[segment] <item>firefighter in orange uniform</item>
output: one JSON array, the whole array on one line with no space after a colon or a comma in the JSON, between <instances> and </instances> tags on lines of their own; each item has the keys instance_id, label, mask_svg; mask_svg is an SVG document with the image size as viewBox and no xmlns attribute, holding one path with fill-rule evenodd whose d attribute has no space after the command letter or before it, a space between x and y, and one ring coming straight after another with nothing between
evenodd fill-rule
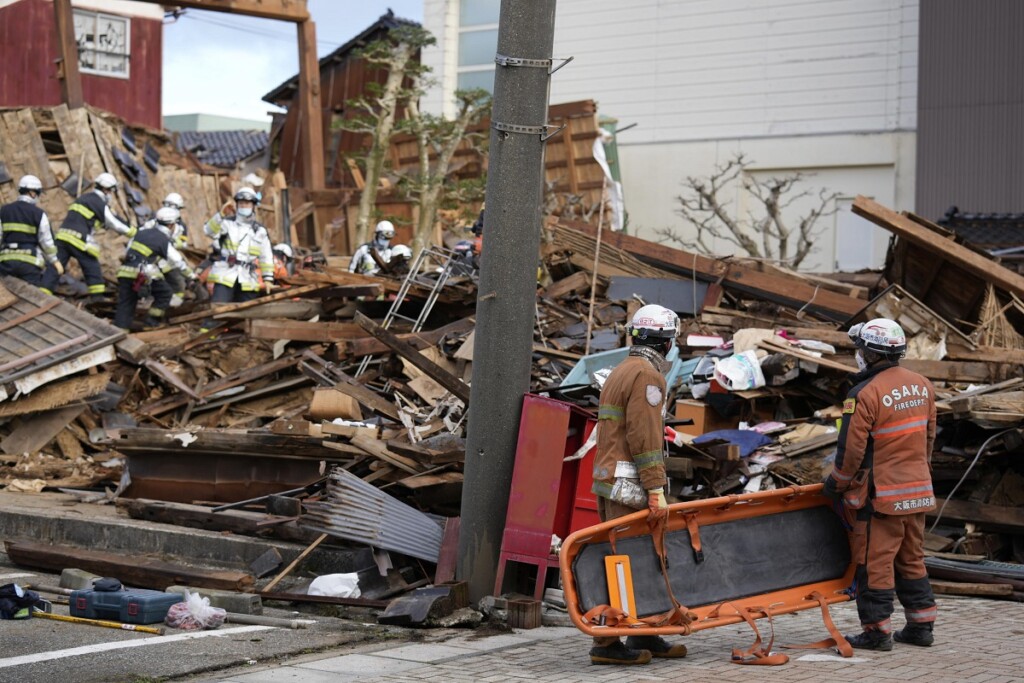
<instances>
[{"instance_id":1,"label":"firefighter in orange uniform","mask_svg":"<svg viewBox=\"0 0 1024 683\"><path fill-rule=\"evenodd\" d=\"M934 388L927 378L898 366L906 350L906 337L901 327L892 320L881 318L854 326L848 333L857 347L857 361L861 369L845 401L834 470L826 479L824 492L857 513L850 544L857 567L855 578L856 600L863 632L847 639L854 648L889 651L894 641L921 646L931 646L937 609L924 564L924 535L925 513L935 509L930 460L935 437L936 412ZM905 609L906 627L892 634L891 621L894 594Z\"/></svg>"},{"instance_id":2,"label":"firefighter in orange uniform","mask_svg":"<svg viewBox=\"0 0 1024 683\"><path fill-rule=\"evenodd\" d=\"M600 395L598 431L592 490L597 496L599 518L605 521L647 509L652 522L669 514L663 488L667 483L663 454L666 356L673 347L678 331L678 318L674 312L658 305L646 305L635 313L628 328L632 343L628 356L608 376ZM658 636L631 636L623 643L616 637L595 637L590 654L592 664L648 664L653 657L680 658L687 654L683 644L671 645Z\"/></svg>"}]
</instances>

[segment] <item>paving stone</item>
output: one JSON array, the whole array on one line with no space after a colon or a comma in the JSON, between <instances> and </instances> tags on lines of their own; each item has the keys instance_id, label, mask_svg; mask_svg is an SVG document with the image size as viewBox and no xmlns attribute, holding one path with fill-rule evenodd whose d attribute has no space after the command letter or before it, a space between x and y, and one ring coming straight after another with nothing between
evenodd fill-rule
<instances>
[{"instance_id":1,"label":"paving stone","mask_svg":"<svg viewBox=\"0 0 1024 683\"><path fill-rule=\"evenodd\" d=\"M351 654L327 659L323 659L296 665L297 667L322 671L353 675L378 674L387 674L400 672L419 667L419 663L396 659L392 659L373 655Z\"/></svg>"},{"instance_id":2,"label":"paving stone","mask_svg":"<svg viewBox=\"0 0 1024 683\"><path fill-rule=\"evenodd\" d=\"M435 662L455 657L477 654L472 649L444 644L413 644L378 652L373 656L413 661L418 662Z\"/></svg>"}]
</instances>

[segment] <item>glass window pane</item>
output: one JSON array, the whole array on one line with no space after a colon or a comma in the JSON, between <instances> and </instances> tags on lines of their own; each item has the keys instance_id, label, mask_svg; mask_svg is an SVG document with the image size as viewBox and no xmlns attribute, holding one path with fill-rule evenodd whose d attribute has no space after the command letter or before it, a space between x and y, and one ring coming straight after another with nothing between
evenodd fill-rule
<instances>
[{"instance_id":1,"label":"glass window pane","mask_svg":"<svg viewBox=\"0 0 1024 683\"><path fill-rule=\"evenodd\" d=\"M457 85L457 90L465 90L481 88L493 94L494 70L479 71L463 72L458 74Z\"/></svg>"},{"instance_id":2,"label":"glass window pane","mask_svg":"<svg viewBox=\"0 0 1024 683\"><path fill-rule=\"evenodd\" d=\"M484 31L473 31L460 33L459 40L458 65L463 66L480 65L493 63L497 47L497 30L488 30Z\"/></svg>"},{"instance_id":3,"label":"glass window pane","mask_svg":"<svg viewBox=\"0 0 1024 683\"><path fill-rule=\"evenodd\" d=\"M498 23L499 19L500 0L461 0L460 5L460 25L465 26Z\"/></svg>"}]
</instances>

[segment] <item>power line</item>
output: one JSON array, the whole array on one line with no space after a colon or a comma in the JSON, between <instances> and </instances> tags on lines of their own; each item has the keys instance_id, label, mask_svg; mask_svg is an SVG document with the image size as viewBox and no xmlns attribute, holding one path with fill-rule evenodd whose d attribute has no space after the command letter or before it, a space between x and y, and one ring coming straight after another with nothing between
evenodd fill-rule
<instances>
[{"instance_id":1,"label":"power line","mask_svg":"<svg viewBox=\"0 0 1024 683\"><path fill-rule=\"evenodd\" d=\"M241 32L251 36L256 35L282 41L295 42L296 37L288 35L284 33L265 29L239 26L224 20L218 20L214 18L205 16L200 16L189 13L183 13L179 16L197 22ZM317 40L318 46L334 49L340 46L340 43Z\"/></svg>"}]
</instances>

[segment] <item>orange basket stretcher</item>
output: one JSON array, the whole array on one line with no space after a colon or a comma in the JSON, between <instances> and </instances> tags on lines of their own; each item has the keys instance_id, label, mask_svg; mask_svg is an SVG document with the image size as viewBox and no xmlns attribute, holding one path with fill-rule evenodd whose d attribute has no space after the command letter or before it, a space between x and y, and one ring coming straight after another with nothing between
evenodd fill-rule
<instances>
[{"instance_id":1,"label":"orange basket stretcher","mask_svg":"<svg viewBox=\"0 0 1024 683\"><path fill-rule=\"evenodd\" d=\"M560 553L560 569L568 614L578 629L591 636L666 635L685 634L746 621L758 635L754 647L733 652L733 662L756 664L780 664L788 658L771 654L771 641L763 648L755 620L819 607L832 638L801 647L835 647L846 657L853 652L831 622L827 606L851 600L855 566L851 560L847 528L829 500L820 494L821 483L670 505L667 522L651 530L645 510L572 533L563 543Z\"/></svg>"}]
</instances>

